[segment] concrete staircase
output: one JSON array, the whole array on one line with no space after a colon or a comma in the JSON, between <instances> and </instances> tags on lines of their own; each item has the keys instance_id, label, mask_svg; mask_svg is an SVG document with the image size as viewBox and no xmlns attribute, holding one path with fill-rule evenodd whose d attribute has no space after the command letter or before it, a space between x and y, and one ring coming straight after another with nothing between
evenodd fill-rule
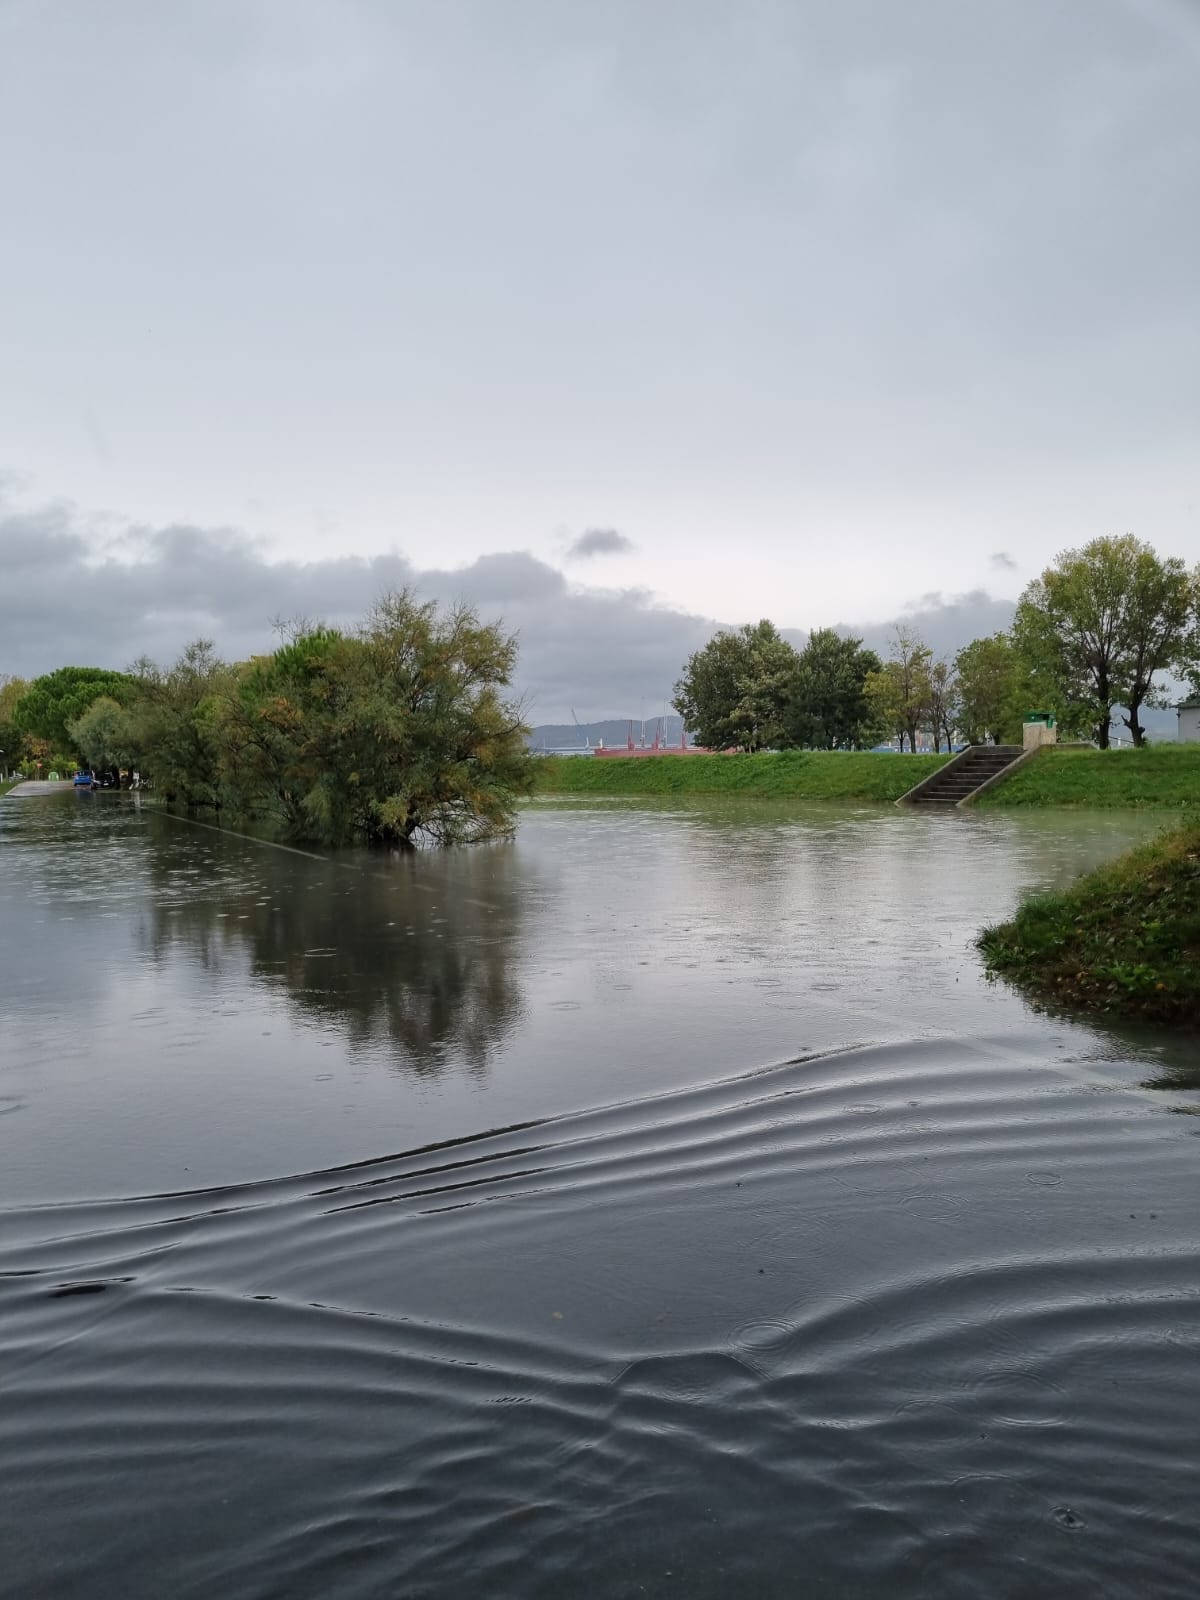
<instances>
[{"instance_id":1,"label":"concrete staircase","mask_svg":"<svg viewBox=\"0 0 1200 1600\"><path fill-rule=\"evenodd\" d=\"M926 779L903 797L901 803L924 806L954 806L974 795L982 786L1003 772L1024 755L1023 748L1017 745L971 745L930 778Z\"/></svg>"}]
</instances>

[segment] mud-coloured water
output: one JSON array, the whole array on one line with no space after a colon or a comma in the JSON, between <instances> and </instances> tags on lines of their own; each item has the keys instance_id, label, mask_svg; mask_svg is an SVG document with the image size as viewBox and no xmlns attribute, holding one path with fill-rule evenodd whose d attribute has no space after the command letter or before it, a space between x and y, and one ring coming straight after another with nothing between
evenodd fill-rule
<instances>
[{"instance_id":1,"label":"mud-coloured water","mask_svg":"<svg viewBox=\"0 0 1200 1600\"><path fill-rule=\"evenodd\" d=\"M5 1593L61 1596L926 1596L1191 1595L1200 1554L1200 1124L1197 1058L1188 1042L1127 1039L1042 1017L982 978L970 940L1029 888L1064 880L1156 824L1138 818L939 816L726 805L534 805L514 845L403 862L292 854L142 809L117 795L0 801L0 1526Z\"/></svg>"}]
</instances>

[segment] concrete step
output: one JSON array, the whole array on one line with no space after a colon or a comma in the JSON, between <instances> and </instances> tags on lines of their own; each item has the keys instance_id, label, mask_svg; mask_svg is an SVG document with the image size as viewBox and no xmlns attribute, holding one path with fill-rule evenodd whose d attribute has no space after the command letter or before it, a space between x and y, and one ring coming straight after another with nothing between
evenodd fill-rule
<instances>
[{"instance_id":1,"label":"concrete step","mask_svg":"<svg viewBox=\"0 0 1200 1600\"><path fill-rule=\"evenodd\" d=\"M912 803L953 808L978 791L984 784L1005 771L1022 752L1018 747L988 747L976 749L960 759L953 767L936 776L933 781Z\"/></svg>"},{"instance_id":2,"label":"concrete step","mask_svg":"<svg viewBox=\"0 0 1200 1600\"><path fill-rule=\"evenodd\" d=\"M970 795L980 786L974 782L962 782L962 784L931 784L925 791L926 795L954 793L960 795ZM985 783L988 779L981 779Z\"/></svg>"},{"instance_id":3,"label":"concrete step","mask_svg":"<svg viewBox=\"0 0 1200 1600\"><path fill-rule=\"evenodd\" d=\"M926 788L909 803L952 808L974 794L984 785L1005 771L1024 752L1019 746L977 746L960 753L952 765L936 775Z\"/></svg>"}]
</instances>

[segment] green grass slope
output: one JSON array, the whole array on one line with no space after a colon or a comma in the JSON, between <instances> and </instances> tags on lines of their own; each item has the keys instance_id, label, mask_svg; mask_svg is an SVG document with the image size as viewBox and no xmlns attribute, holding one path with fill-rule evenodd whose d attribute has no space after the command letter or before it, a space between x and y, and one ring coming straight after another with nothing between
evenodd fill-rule
<instances>
[{"instance_id":1,"label":"green grass slope","mask_svg":"<svg viewBox=\"0 0 1200 1600\"><path fill-rule=\"evenodd\" d=\"M855 799L893 802L949 759L945 756L857 752L821 752L787 751L774 753L719 755L665 755L654 757L544 758L538 762L537 785L538 792L581 794L739 794L819 800Z\"/></svg>"},{"instance_id":2,"label":"green grass slope","mask_svg":"<svg viewBox=\"0 0 1200 1600\"><path fill-rule=\"evenodd\" d=\"M1200 743L1102 751L1094 748L1048 747L1002 783L982 795L977 803L980 807L1045 806L1072 806L1096 808L1156 807L1173 808L1200 805Z\"/></svg>"},{"instance_id":3,"label":"green grass slope","mask_svg":"<svg viewBox=\"0 0 1200 1600\"><path fill-rule=\"evenodd\" d=\"M1084 878L1067 890L1028 898L1012 921L985 931L978 942L990 972L1011 981L1037 998L1056 1001L1085 1011L1117 1013L1166 1024L1200 1026L1200 821L1191 823L1155 839Z\"/></svg>"}]
</instances>

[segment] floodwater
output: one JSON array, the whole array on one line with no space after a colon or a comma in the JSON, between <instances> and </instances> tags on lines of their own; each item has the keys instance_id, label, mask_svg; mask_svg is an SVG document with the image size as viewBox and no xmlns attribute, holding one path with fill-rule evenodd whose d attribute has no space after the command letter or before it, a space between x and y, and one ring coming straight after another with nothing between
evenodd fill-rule
<instances>
[{"instance_id":1,"label":"floodwater","mask_svg":"<svg viewBox=\"0 0 1200 1600\"><path fill-rule=\"evenodd\" d=\"M404 861L288 852L168 816L120 795L0 800L0 1591L14 1596L370 1600L376 1597L1192 1596L1200 1554L1200 1068L1188 1042L1116 1035L1040 1015L982 977L971 939L1030 888L1063 882L1158 825L1135 816L925 814L753 804L532 804L513 844Z\"/></svg>"}]
</instances>

